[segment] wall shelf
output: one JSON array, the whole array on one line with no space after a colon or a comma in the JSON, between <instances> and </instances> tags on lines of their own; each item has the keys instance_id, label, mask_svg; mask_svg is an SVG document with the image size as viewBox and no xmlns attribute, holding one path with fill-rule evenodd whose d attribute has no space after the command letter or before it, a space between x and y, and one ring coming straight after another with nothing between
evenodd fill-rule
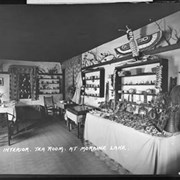
<instances>
[{"instance_id":1,"label":"wall shelf","mask_svg":"<svg viewBox=\"0 0 180 180\"><path fill-rule=\"evenodd\" d=\"M145 73L141 74L131 75L121 76L123 79L123 77L127 77L140 76L144 76L153 75L157 75L154 73Z\"/></svg>"},{"instance_id":2,"label":"wall shelf","mask_svg":"<svg viewBox=\"0 0 180 180\"><path fill-rule=\"evenodd\" d=\"M0 73L1 74L11 74L7 71L8 72L5 71L1 72Z\"/></svg>"},{"instance_id":3,"label":"wall shelf","mask_svg":"<svg viewBox=\"0 0 180 180\"><path fill-rule=\"evenodd\" d=\"M101 87L84 87L88 89L89 88L93 88L94 89L99 88Z\"/></svg>"},{"instance_id":4,"label":"wall shelf","mask_svg":"<svg viewBox=\"0 0 180 180\"><path fill-rule=\"evenodd\" d=\"M152 83L154 84L122 84L122 86L154 86L156 84Z\"/></svg>"},{"instance_id":5,"label":"wall shelf","mask_svg":"<svg viewBox=\"0 0 180 180\"><path fill-rule=\"evenodd\" d=\"M83 80L84 92L84 96L100 97L104 97L104 79L105 73L104 68L100 68L95 70L84 72L83 73ZM88 84L87 81L91 83L92 84ZM91 85L91 87L88 86ZM95 78L90 78L93 77ZM90 88L90 93L89 91ZM96 78L96 82L95 80Z\"/></svg>"},{"instance_id":6,"label":"wall shelf","mask_svg":"<svg viewBox=\"0 0 180 180\"><path fill-rule=\"evenodd\" d=\"M55 82L57 83L41 83L41 85L48 85L53 84L51 85L55 84L59 84L59 82Z\"/></svg>"},{"instance_id":7,"label":"wall shelf","mask_svg":"<svg viewBox=\"0 0 180 180\"><path fill-rule=\"evenodd\" d=\"M51 75L49 76L56 75L54 76L58 75L62 75L62 73L53 74L51 73L37 73L40 75L49 75L47 76Z\"/></svg>"},{"instance_id":8,"label":"wall shelf","mask_svg":"<svg viewBox=\"0 0 180 180\"><path fill-rule=\"evenodd\" d=\"M132 94L132 101L137 101L137 100L134 95L141 95L144 100L144 104L146 101L146 96L156 96L159 91L156 86L158 83L163 93L164 92L168 92L168 60L166 59L158 59L160 60L155 60L151 61L141 62L134 64L129 64L117 67L116 68L116 72L115 91L115 98L117 102L121 99L129 100L128 99L130 94L131 96ZM125 71L126 71L127 66L130 70L138 69L140 65L148 68L148 66L151 67L151 68L153 72L147 73L144 74L149 75L155 75L155 77L153 76L148 77L143 75L144 76L140 76L131 82L134 83L135 84L129 84L127 83L131 83L127 81L130 80L125 78L126 77L133 77L128 75L122 76L118 76L118 74L120 74ZM163 72L159 74L157 70L158 70L157 67L162 67L161 72ZM161 79L161 83L160 84L156 81L159 81L160 78ZM129 93L131 89L131 91L136 92L137 92L137 93ZM155 68L157 72L154 72L153 68ZM146 91L150 91L152 93L147 93ZM145 84L141 83L142 81L145 82ZM153 83L146 83L148 81ZM149 101L153 100L152 98L151 100L147 100ZM138 93L139 92L141 92L143 93ZM135 71L135 72L139 73L136 71ZM132 75L135 76L137 75Z\"/></svg>"},{"instance_id":9,"label":"wall shelf","mask_svg":"<svg viewBox=\"0 0 180 180\"><path fill-rule=\"evenodd\" d=\"M127 94L136 95L145 95L142 93L132 93L134 94L130 93L126 93L122 92L124 93L120 92L123 94ZM148 94L147 92L147 97L148 95L151 96L157 96L157 94Z\"/></svg>"},{"instance_id":10,"label":"wall shelf","mask_svg":"<svg viewBox=\"0 0 180 180\"><path fill-rule=\"evenodd\" d=\"M59 78L39 78L39 80L59 80Z\"/></svg>"},{"instance_id":11,"label":"wall shelf","mask_svg":"<svg viewBox=\"0 0 180 180\"><path fill-rule=\"evenodd\" d=\"M61 93L39 93L39 95L59 95Z\"/></svg>"},{"instance_id":12,"label":"wall shelf","mask_svg":"<svg viewBox=\"0 0 180 180\"><path fill-rule=\"evenodd\" d=\"M51 95L56 94L60 94L61 92L61 83L60 81L62 80L61 76L62 74L54 74L42 73L38 75L40 76L39 79L39 94L43 95L42 94L48 95L53 94ZM44 91L48 91L50 93L44 93ZM56 89L51 88L53 87L56 87ZM57 77L58 75L59 77L58 79ZM54 75L55 77L53 77ZM55 93L56 92L58 93Z\"/></svg>"},{"instance_id":13,"label":"wall shelf","mask_svg":"<svg viewBox=\"0 0 180 180\"><path fill-rule=\"evenodd\" d=\"M89 81L98 80L101 78L95 78L93 79L86 79L84 80L88 81L91 80Z\"/></svg>"},{"instance_id":14,"label":"wall shelf","mask_svg":"<svg viewBox=\"0 0 180 180\"><path fill-rule=\"evenodd\" d=\"M151 105L147 103L139 103L128 101L128 104L137 105L135 106L140 106L151 107Z\"/></svg>"},{"instance_id":15,"label":"wall shelf","mask_svg":"<svg viewBox=\"0 0 180 180\"><path fill-rule=\"evenodd\" d=\"M42 90L45 91L51 90L52 91L59 91L59 89L40 89L42 92Z\"/></svg>"}]
</instances>

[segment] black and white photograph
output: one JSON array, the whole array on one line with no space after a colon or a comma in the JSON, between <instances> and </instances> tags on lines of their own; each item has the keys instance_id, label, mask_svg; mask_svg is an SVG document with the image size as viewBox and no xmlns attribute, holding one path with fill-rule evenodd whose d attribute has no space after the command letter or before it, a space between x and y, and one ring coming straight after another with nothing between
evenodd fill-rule
<instances>
[{"instance_id":1,"label":"black and white photograph","mask_svg":"<svg viewBox=\"0 0 180 180\"><path fill-rule=\"evenodd\" d=\"M0 178L8 176L23 177L45 176L60 177L89 177L94 176L101 177L168 176L178 177L180 173L180 19L180 2L143 2L139 3L125 2L46 4L0 4Z\"/></svg>"}]
</instances>

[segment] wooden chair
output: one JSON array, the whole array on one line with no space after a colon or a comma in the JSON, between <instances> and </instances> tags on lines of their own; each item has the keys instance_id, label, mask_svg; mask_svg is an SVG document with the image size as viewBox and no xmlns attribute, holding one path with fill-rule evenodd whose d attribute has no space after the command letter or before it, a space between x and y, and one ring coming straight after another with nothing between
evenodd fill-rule
<instances>
[{"instance_id":1,"label":"wooden chair","mask_svg":"<svg viewBox=\"0 0 180 180\"><path fill-rule=\"evenodd\" d=\"M56 108L55 105L53 98L53 96L47 96L49 97L45 96L44 96L44 102L45 110L48 115L53 115L54 117L55 113L56 115L58 111L59 113L59 109Z\"/></svg>"},{"instance_id":2,"label":"wooden chair","mask_svg":"<svg viewBox=\"0 0 180 180\"><path fill-rule=\"evenodd\" d=\"M10 142L11 138L13 134L13 129L15 124L14 121L11 120L10 122L9 117L13 116L12 117L12 118L15 116L9 113L0 113L0 142L2 139L3 141L6 136L8 139L8 145L10 146L11 143Z\"/></svg>"}]
</instances>

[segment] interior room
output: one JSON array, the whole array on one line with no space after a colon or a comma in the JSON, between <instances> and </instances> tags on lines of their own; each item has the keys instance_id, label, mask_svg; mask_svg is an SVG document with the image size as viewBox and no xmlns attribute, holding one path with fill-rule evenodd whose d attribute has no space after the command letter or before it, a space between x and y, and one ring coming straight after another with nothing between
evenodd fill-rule
<instances>
[{"instance_id":1,"label":"interior room","mask_svg":"<svg viewBox=\"0 0 180 180\"><path fill-rule=\"evenodd\" d=\"M9 175L50 175L54 176L91 175L129 176L144 175L169 175L178 176L180 172L180 63L180 3L172 3L115 3L59 5L0 5L0 150L0 175L4 176Z\"/></svg>"}]
</instances>

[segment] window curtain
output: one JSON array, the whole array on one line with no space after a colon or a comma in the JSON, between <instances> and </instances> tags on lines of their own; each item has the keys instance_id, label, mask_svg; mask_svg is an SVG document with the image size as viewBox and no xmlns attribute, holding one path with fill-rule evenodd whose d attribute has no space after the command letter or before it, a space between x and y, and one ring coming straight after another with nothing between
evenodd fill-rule
<instances>
[{"instance_id":1,"label":"window curtain","mask_svg":"<svg viewBox=\"0 0 180 180\"><path fill-rule=\"evenodd\" d=\"M38 70L37 66L27 66L15 65L11 65L8 70L10 74L10 100L14 100L19 101L19 77L21 73L23 73L30 74L31 92L31 100L35 100L38 99L38 89L37 85L38 85L37 81L38 77L37 70Z\"/></svg>"}]
</instances>

